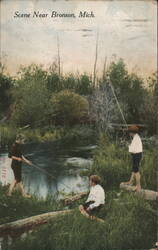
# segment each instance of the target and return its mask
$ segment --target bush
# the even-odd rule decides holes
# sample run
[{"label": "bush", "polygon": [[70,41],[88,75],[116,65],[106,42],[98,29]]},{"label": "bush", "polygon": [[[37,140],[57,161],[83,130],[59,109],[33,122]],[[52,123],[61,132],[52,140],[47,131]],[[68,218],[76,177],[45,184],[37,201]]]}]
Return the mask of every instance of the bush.
[{"label": "bush", "polygon": [[65,134],[63,134],[62,141],[63,143],[77,145],[75,144],[80,145],[78,144],[84,145],[84,144],[86,145],[94,143],[96,143],[97,137],[96,132],[91,128],[90,128],[87,126],[76,125],[76,126],[66,129]]},{"label": "bush", "polygon": [[83,97],[69,90],[64,90],[52,96],[51,102],[52,104],[53,113],[54,119],[56,122],[56,123],[64,125],[71,125],[76,124],[82,122],[82,119],[88,115],[88,101]]}]

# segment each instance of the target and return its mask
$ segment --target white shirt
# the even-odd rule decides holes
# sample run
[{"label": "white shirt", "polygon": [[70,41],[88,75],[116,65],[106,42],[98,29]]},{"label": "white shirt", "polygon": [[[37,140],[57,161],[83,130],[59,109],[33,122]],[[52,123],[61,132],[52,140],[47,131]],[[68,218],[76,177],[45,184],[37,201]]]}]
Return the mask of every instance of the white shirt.
[{"label": "white shirt", "polygon": [[91,187],[90,192],[88,198],[86,202],[93,201],[95,202],[89,206],[90,209],[94,209],[92,208],[97,207],[100,205],[105,203],[105,193],[103,188],[98,184],[96,185]]},{"label": "white shirt", "polygon": [[132,153],[141,153],[143,151],[142,142],[140,136],[137,134],[135,134],[130,145],[129,146],[129,152]]}]

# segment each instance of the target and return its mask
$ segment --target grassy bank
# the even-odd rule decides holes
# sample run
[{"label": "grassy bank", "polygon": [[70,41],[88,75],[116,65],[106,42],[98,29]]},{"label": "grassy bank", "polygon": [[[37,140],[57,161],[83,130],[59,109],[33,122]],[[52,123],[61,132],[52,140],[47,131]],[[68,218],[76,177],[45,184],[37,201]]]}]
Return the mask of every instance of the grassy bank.
[{"label": "grassy bank", "polygon": [[[150,249],[156,241],[156,228],[157,224],[156,201],[147,201],[128,192],[121,192],[118,199],[117,194],[120,182],[128,180],[131,172],[131,159],[126,147],[111,143],[105,136],[102,136],[94,153],[94,164],[87,172],[82,173],[88,175],[93,174],[97,174],[102,177],[102,184],[106,193],[106,203],[97,216],[105,220],[105,223],[99,223],[95,221],[91,221],[80,214],[78,210],[78,205],[83,203],[84,200],[78,201],[69,207],[74,209],[73,214],[57,218],[48,224],[40,227],[39,229],[29,234],[26,238],[15,240],[11,246],[5,246],[4,250],[15,250],[19,249],[28,250],[85,250],[89,249],[93,250],[136,249]],[[6,196],[6,187],[0,187],[0,210],[1,217],[0,222],[2,223],[46,212],[65,209],[62,203],[56,201],[53,197],[49,197],[45,200],[39,200],[35,197],[26,200],[17,194],[10,198]],[[140,169],[142,178],[142,188],[147,189],[156,190],[156,174],[157,152],[155,148],[151,149],[145,149]]]},{"label": "grassy bank", "polygon": [[111,195],[107,199],[105,208],[100,212],[100,216],[105,220],[105,223],[99,223],[95,221],[91,221],[80,214],[77,208],[75,209],[73,214],[57,218],[48,224],[41,227],[36,231],[30,234],[24,239],[15,241],[11,248],[5,248],[5,250],[29,249],[34,250],[85,250],[89,249],[93,250],[116,249],[150,249],[153,244],[156,240],[156,216],[152,209],[153,204],[146,201],[131,194],[123,194],[119,201],[110,199]]},{"label": "grassy bank", "polygon": [[30,198],[23,198],[17,191],[12,195],[14,196],[8,197],[6,194],[8,190],[7,186],[2,187],[1,185],[0,187],[0,224],[1,224],[13,221],[31,216],[40,214],[42,213],[54,211],[63,209],[63,205],[61,202],[57,202],[55,198],[51,196],[49,196],[45,199],[40,199],[35,196],[33,196]]},{"label": "grassy bank", "polygon": [[[130,178],[132,167],[131,156],[128,152],[128,147],[122,146],[109,142],[107,138],[103,136],[101,138],[98,146],[94,153],[94,163],[87,173],[82,173],[89,175],[96,174],[102,177],[102,185],[104,186],[105,190],[109,190],[118,189],[121,182],[126,181]],[[156,176],[157,170],[157,161],[158,163],[157,149],[155,148],[148,149],[144,148],[143,157],[141,162],[140,171],[142,178],[141,177],[142,188],[146,189],[157,190],[157,180]]]}]

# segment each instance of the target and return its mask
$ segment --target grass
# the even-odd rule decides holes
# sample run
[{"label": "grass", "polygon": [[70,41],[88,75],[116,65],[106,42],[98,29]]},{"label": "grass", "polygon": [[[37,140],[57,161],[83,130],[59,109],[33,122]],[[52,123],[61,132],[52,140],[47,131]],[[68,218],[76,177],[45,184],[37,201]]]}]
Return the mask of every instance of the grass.
[{"label": "grass", "polygon": [[7,186],[2,187],[1,185],[0,188],[0,224],[1,224],[24,218],[35,215],[47,212],[55,211],[63,209],[63,204],[59,202],[57,202],[55,198],[51,196],[49,196],[45,199],[40,199],[35,196],[33,196],[30,198],[24,198],[16,191],[10,198],[6,195],[8,188]]},{"label": "grass", "polygon": [[102,250],[107,249],[111,250],[118,249],[149,249],[156,240],[156,215],[151,212],[151,205],[146,201],[131,194],[124,194],[118,201],[108,200],[106,206],[101,212],[105,222],[101,223],[87,219],[80,214],[77,208],[75,209],[73,214],[62,217],[59,217],[53,220],[47,225],[42,226],[38,230],[31,233],[25,238],[14,242],[11,249],[14,250],[20,249],[43,250],[85,250],[89,249],[94,250]]},{"label": "grass", "polygon": [[[157,214],[156,209],[157,205],[157,201],[147,201],[129,192],[121,192],[119,198],[117,196],[120,182],[127,180],[131,172],[131,159],[126,148],[113,143],[109,143],[106,137],[102,137],[97,148],[94,152],[94,164],[88,171],[88,175],[93,174],[97,174],[102,177],[102,184],[106,192],[106,203],[97,216],[105,220],[105,223],[99,223],[88,219],[82,216],[78,210],[78,205],[83,203],[85,199],[77,202],[70,206],[75,211],[70,215],[66,215],[52,220],[49,224],[41,226],[35,231],[27,235],[27,237],[15,240],[11,246],[5,246],[5,250],[15,250],[19,249],[28,250],[89,250],[110,250],[119,249],[123,250],[132,249],[150,249],[156,241]],[[5,195],[6,191],[6,187],[0,187],[0,215],[1,213],[0,223],[7,222],[45,212],[64,209],[63,204],[50,197],[45,200],[39,200],[35,197],[28,199],[23,199],[17,192],[11,199]],[[157,151],[154,149],[145,149],[143,159],[141,164],[142,186],[145,189],[156,190],[156,175]]]},{"label": "grass", "polygon": [[[128,152],[128,148],[115,144],[109,143],[106,137],[102,137],[98,146],[94,153],[94,163],[87,173],[87,175],[96,174],[102,177],[102,184],[106,190],[118,189],[120,183],[129,180],[132,170],[132,163],[130,154]],[[143,159],[142,159],[140,168],[142,189],[146,189],[157,190],[157,177],[156,179],[158,156],[156,147],[151,149],[145,149],[143,155]]]}]

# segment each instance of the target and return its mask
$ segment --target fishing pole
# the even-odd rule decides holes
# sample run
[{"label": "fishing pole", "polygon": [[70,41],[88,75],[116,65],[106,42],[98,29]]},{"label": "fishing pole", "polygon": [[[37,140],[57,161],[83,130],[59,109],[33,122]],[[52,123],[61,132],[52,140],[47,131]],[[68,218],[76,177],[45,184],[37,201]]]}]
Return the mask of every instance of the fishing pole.
[{"label": "fishing pole", "polygon": [[[56,179],[56,178],[45,170],[40,168],[37,164],[31,163],[30,165],[42,172],[51,177],[52,179]],[[70,187],[63,183],[63,182],[59,182],[65,186],[65,187],[70,188]]]},{"label": "fishing pole", "polygon": [[[120,111],[121,116],[126,128],[127,131],[128,129],[128,125],[126,120],[122,109],[121,110],[121,106],[118,99],[114,89],[113,85],[109,76],[108,77],[108,81],[112,91],[112,93],[115,99],[116,103],[118,107],[119,113]],[[125,131],[123,128],[123,138],[122,136],[123,142],[125,140],[126,142],[125,135]]]}]

